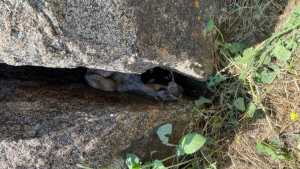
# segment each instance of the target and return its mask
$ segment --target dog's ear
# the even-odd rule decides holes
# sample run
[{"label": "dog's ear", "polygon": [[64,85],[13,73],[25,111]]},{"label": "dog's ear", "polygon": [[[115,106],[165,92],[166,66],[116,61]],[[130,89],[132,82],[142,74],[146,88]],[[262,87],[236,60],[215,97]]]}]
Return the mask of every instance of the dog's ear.
[{"label": "dog's ear", "polygon": [[141,79],[144,84],[148,83],[151,79],[152,77],[152,73],[153,75],[154,69],[152,68],[150,69],[149,69],[145,72],[141,74]]}]

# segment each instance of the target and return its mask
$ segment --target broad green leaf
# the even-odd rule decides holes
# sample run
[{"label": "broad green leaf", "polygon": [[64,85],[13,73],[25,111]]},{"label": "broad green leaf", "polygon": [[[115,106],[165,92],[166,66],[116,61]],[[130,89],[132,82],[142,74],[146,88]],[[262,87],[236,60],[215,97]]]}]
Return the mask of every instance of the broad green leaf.
[{"label": "broad green leaf", "polygon": [[251,118],[256,119],[263,113],[259,110],[257,110],[257,108],[254,103],[251,102],[247,104],[247,110],[248,108],[247,114],[250,115]]},{"label": "broad green leaf", "polygon": [[202,96],[197,100],[195,100],[195,104],[197,107],[206,103],[211,103],[211,99],[208,99]]},{"label": "broad green leaf", "polygon": [[226,49],[231,49],[229,48],[233,45],[231,43],[227,43],[225,42],[220,45]]},{"label": "broad green leaf", "polygon": [[293,8],[291,13],[296,16],[299,16],[300,14],[300,6],[296,6],[294,9]]},{"label": "broad green leaf", "polygon": [[226,102],[227,107],[231,109],[232,109],[233,106],[231,104],[227,103]]},{"label": "broad green leaf", "polygon": [[270,145],[275,148],[278,149],[282,148],[281,147],[282,144],[283,146],[283,143],[281,139],[279,138],[274,138]]},{"label": "broad green leaf", "polygon": [[247,107],[248,107],[247,115],[248,114],[251,116],[249,117],[254,117],[256,109],[257,109],[256,105],[254,103],[250,102]]},{"label": "broad green leaf", "polygon": [[227,12],[227,8],[226,7],[222,7],[220,11],[225,12]]},{"label": "broad green leaf", "polygon": [[84,169],[94,169],[80,164],[76,164],[77,167]]},{"label": "broad green leaf", "polygon": [[247,43],[233,43],[229,49],[232,54],[242,54],[247,45],[245,44]]},{"label": "broad green leaf", "polygon": [[251,48],[247,48],[245,51],[244,49],[243,56],[237,63],[239,64],[243,64],[250,63],[254,60],[256,53],[255,49],[253,47],[249,47]]},{"label": "broad green leaf", "polygon": [[158,135],[160,140],[161,140],[163,144],[170,146],[172,146],[172,144],[167,143],[169,142],[169,138],[165,136],[168,134],[171,134],[172,132],[172,124],[166,124],[158,128],[157,132],[157,136]]},{"label": "broad green leaf", "polygon": [[207,139],[202,136],[198,134],[194,134],[190,133],[182,137],[179,143],[181,147],[185,152],[187,154],[191,154],[195,152],[202,147],[206,140]]},{"label": "broad green leaf", "polygon": [[264,112],[261,110],[256,110],[254,116],[251,118],[255,119],[258,119]]},{"label": "broad green leaf", "polygon": [[223,49],[220,49],[220,50],[219,54],[223,56],[227,56]]},{"label": "broad green leaf", "polygon": [[292,50],[296,48],[298,44],[297,43],[296,41],[292,40],[286,45],[286,47],[287,49]]},{"label": "broad green leaf", "polygon": [[274,71],[278,71],[276,70],[279,69],[279,66],[277,65],[270,65],[270,69],[271,67]]},{"label": "broad green leaf", "polygon": [[271,59],[271,57],[267,55],[264,59],[263,63],[264,65],[268,65],[270,63]]},{"label": "broad green leaf", "polygon": [[235,100],[234,101],[234,105],[237,109],[241,111],[245,111],[246,110],[244,102],[244,98],[240,97]]},{"label": "broad green leaf", "polygon": [[214,27],[214,23],[212,19],[210,19],[206,26],[206,27],[208,31],[212,31]]},{"label": "broad green leaf", "polygon": [[137,156],[133,154],[127,154],[126,164],[129,169],[140,169],[140,165],[139,160]]},{"label": "broad green leaf", "polygon": [[288,154],[283,154],[282,156],[286,159],[291,159],[293,157]]},{"label": "broad green leaf", "polygon": [[257,71],[256,67],[252,67],[249,69],[249,73],[252,73]]},{"label": "broad green leaf", "polygon": [[223,77],[218,73],[213,77],[214,76],[209,76],[209,82],[206,82],[206,85],[208,89],[212,92],[215,92],[216,90],[216,86],[221,82],[226,79]]},{"label": "broad green leaf", "polygon": [[277,72],[266,67],[262,67],[258,69],[258,72],[256,72],[253,78],[253,80],[257,83],[269,84],[270,83],[273,81],[277,74]]},{"label": "broad green leaf", "polygon": [[282,80],[283,80],[285,76],[284,75],[283,73],[277,73],[277,77]]},{"label": "broad green leaf", "polygon": [[280,159],[285,159],[287,158],[282,155],[278,155],[277,158]]},{"label": "broad green leaf", "polygon": [[228,120],[230,124],[231,124],[235,127],[238,127],[238,121],[237,120],[233,118],[229,118]]},{"label": "broad green leaf", "polygon": [[276,161],[277,162],[281,159],[288,159],[291,157],[288,155],[286,156],[282,155],[278,155],[269,147],[265,145],[263,145],[260,141],[256,146],[257,151],[264,153],[267,155],[271,155],[271,159]]},{"label": "broad green leaf", "polygon": [[185,151],[179,146],[177,146],[176,149],[176,155],[177,157],[181,156],[185,154]]},{"label": "broad green leaf", "polygon": [[[275,160],[277,159],[277,155],[274,153],[275,154],[271,154],[271,160]],[[276,162],[277,162],[278,161],[276,161]]]},{"label": "broad green leaf", "polygon": [[264,153],[268,155],[276,155],[274,151],[269,147],[264,145],[260,142],[256,145],[257,152],[258,151]]},{"label": "broad green leaf", "polygon": [[281,61],[285,61],[290,57],[291,53],[292,52],[283,46],[279,44],[277,44],[273,50],[273,55],[278,59]]},{"label": "broad green leaf", "polygon": [[167,169],[166,166],[165,168],[161,161],[157,160],[154,160],[153,164],[154,163],[153,169]]}]

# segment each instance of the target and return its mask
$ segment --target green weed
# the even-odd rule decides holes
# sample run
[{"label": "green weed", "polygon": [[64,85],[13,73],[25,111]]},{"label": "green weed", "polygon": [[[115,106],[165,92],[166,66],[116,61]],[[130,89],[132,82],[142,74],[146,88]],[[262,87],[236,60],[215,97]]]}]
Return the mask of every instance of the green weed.
[{"label": "green weed", "polygon": [[[285,24],[282,26],[281,30],[257,45],[248,47],[245,43],[231,43],[225,42],[221,32],[217,30],[221,37],[222,41],[220,45],[219,54],[224,58],[223,61],[226,65],[224,68],[218,71],[215,76],[210,77],[207,83],[207,87],[210,91],[215,92],[215,96],[209,102],[202,98],[195,102],[198,108],[199,116],[203,118],[209,117],[206,121],[204,129],[208,134],[204,135],[209,139],[209,132],[219,130],[224,126],[230,124],[233,128],[238,126],[246,117],[250,117],[254,120],[264,114],[268,122],[270,128],[274,133],[274,123],[270,117],[270,109],[266,103],[267,96],[273,89],[276,84],[286,78],[287,72],[292,71],[299,62],[300,56],[294,53],[300,50],[299,44],[300,40],[300,6],[295,6]],[[271,156],[271,160],[273,160],[279,164],[281,160],[291,161],[294,168],[297,168],[297,162],[299,157],[288,152],[286,147],[281,144],[280,148],[275,140],[268,144],[263,141],[258,141],[256,148],[257,151]],[[201,105],[209,103],[215,110],[214,114],[210,115],[206,114],[207,109],[203,109]],[[212,20],[207,23],[207,31],[213,31],[216,27]],[[284,126],[281,131],[296,122],[294,121],[289,124]],[[237,5],[239,13],[244,9]],[[221,134],[214,137],[217,138],[221,137]],[[215,142],[219,140],[212,140]]]},{"label": "green weed", "polygon": [[164,144],[168,146],[172,146],[176,147],[176,155],[171,156],[161,160],[157,160],[157,159],[152,162],[142,165],[137,156],[133,154],[128,154],[127,156],[126,165],[127,165],[129,169],[144,169],[148,168],[153,167],[153,169],[164,169],[176,167],[183,165],[187,163],[189,163],[194,160],[193,159],[189,160],[166,167],[163,164],[163,162],[169,159],[174,158],[178,158],[186,154],[192,154],[194,153],[202,147],[206,141],[206,139],[202,136],[198,134],[192,133],[187,134],[181,138],[178,145],[173,144],[169,143],[169,138],[165,135],[173,133],[172,132],[172,126],[171,124],[167,124],[162,126],[158,128],[157,134],[162,142]]},{"label": "green weed", "polygon": [[256,146],[256,150],[260,152],[265,153],[267,155],[271,155],[271,160],[276,160],[274,161],[279,162],[279,160],[285,159],[289,159],[291,158],[289,154],[288,154],[282,150],[282,146],[281,148],[279,142],[275,142],[277,141],[275,139],[271,144],[271,145],[264,142],[259,142]]},{"label": "green weed", "polygon": [[[174,158],[178,158],[186,154],[192,154],[194,153],[202,147],[206,141],[206,138],[198,134],[194,133],[189,133],[183,136],[180,140],[178,145],[173,144],[169,143],[169,138],[165,135],[173,133],[172,132],[172,125],[170,124],[166,124],[158,128],[157,133],[157,134],[162,142],[164,144],[168,146],[174,146],[176,149],[176,155],[171,156],[164,159],[158,160],[157,159],[151,162],[147,162],[144,164],[142,164],[137,156],[133,154],[127,154],[126,163],[127,167],[130,169],[150,169],[151,167],[154,169],[164,169],[176,167],[189,163],[194,160],[193,159],[179,163],[166,167],[163,164],[164,161]],[[85,169],[93,169],[86,166],[77,163],[77,167]]]}]

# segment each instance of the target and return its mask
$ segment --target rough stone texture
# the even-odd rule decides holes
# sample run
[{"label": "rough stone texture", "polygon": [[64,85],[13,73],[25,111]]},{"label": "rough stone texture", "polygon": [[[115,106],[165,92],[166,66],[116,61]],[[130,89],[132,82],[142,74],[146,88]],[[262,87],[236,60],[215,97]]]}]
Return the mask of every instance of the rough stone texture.
[{"label": "rough stone texture", "polygon": [[166,103],[164,108],[154,98],[125,93],[105,92],[92,88],[83,83],[84,70],[79,69],[75,71],[65,69],[61,70],[30,67],[11,67],[0,64],[0,168],[74,168],[77,163],[88,165],[92,167],[103,167],[113,163],[112,168],[125,168],[123,159],[127,153],[134,153],[144,160],[150,160],[151,151],[159,150],[159,152],[152,155],[153,159],[161,159],[174,153],[174,148],[163,145],[155,134],[158,127],[166,123],[172,123],[174,128],[171,142],[176,144],[182,135],[188,119],[193,108],[193,102],[185,99],[178,102]]},{"label": "rough stone texture", "polygon": [[205,28],[205,23],[219,12],[218,6],[219,0],[199,0],[195,1],[173,0],[164,1],[158,0],[102,0],[80,1],[67,0],[63,1],[57,0],[1,0],[0,5],[0,63],[6,63],[12,65],[34,65],[50,67],[63,67],[71,68],[79,66],[124,72],[134,72],[141,73],[150,67],[161,66],[170,68],[199,79],[206,78],[213,73],[213,65],[212,48],[210,35]]}]

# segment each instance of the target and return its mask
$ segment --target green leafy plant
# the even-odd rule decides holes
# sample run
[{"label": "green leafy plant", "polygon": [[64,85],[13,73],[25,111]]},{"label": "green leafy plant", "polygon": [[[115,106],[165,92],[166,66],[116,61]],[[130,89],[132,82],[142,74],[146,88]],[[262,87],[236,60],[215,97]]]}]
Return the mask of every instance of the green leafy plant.
[{"label": "green leafy plant", "polygon": [[279,73],[280,67],[277,65],[266,66],[271,62],[272,57],[282,62],[285,62],[289,60],[293,49],[297,48],[297,43],[293,39],[289,40],[283,35],[291,31],[296,30],[295,28],[300,27],[300,18],[299,20],[300,7],[295,7],[292,11],[290,16],[287,22],[281,30],[281,31],[275,34],[269,38],[264,41],[255,48],[252,47],[245,50],[241,56],[241,59],[237,60],[237,64],[242,64],[246,65],[246,69],[242,72],[243,76],[241,77],[251,80],[253,77],[255,82],[260,83],[267,84],[271,83],[278,73]]},{"label": "green leafy plant", "polygon": [[219,29],[215,26],[213,21],[214,20],[210,19],[207,24],[206,27],[208,31],[213,31],[211,30],[216,29],[219,33],[222,39],[223,42],[224,40],[223,36]]},{"label": "green leafy plant", "polygon": [[[264,41],[256,47],[252,47],[246,48],[247,45],[243,43],[226,43],[220,31],[217,29],[212,20],[207,23],[207,30],[210,31],[216,29],[222,37],[222,42],[220,51],[220,55],[224,56],[230,65],[221,70],[215,74],[217,75],[209,77],[207,84],[207,88],[211,91],[215,93],[218,86],[222,83],[224,83],[221,88],[226,88],[249,85],[250,89],[236,88],[233,106],[229,103],[227,103],[228,109],[232,110],[233,107],[240,111],[246,111],[245,104],[249,104],[251,102],[251,98],[244,94],[250,94],[250,96],[254,96],[252,99],[256,99],[254,104],[262,105],[260,100],[259,93],[256,93],[253,87],[257,84],[271,84],[277,77],[282,78],[282,74],[281,71],[287,67],[291,58],[292,51],[296,49],[298,45],[294,38],[287,38],[283,35],[293,30],[299,37],[300,31],[295,28],[300,27],[300,7],[298,6],[293,9],[289,18],[280,31]],[[233,65],[240,71],[239,78],[241,81],[230,83],[223,82],[230,77],[224,77],[221,72],[224,72],[229,69]],[[254,117],[254,113],[258,114],[256,108],[252,105],[248,114]],[[279,65],[271,60],[276,60],[283,63]],[[238,6],[239,12],[243,7]],[[261,9],[263,11],[268,4]],[[199,106],[199,100],[195,103]],[[237,98],[238,93],[242,94]],[[224,8],[223,11],[227,11]]]},{"label": "green leafy plant", "polygon": [[217,87],[225,78],[223,77],[218,73],[214,76],[209,76],[209,80],[210,81],[206,82],[207,87],[211,92],[215,92]]},{"label": "green leafy plant", "polygon": [[200,96],[198,100],[195,100],[195,103],[196,107],[200,106],[206,103],[212,103],[211,99],[208,99],[202,96]]},{"label": "green leafy plant", "polygon": [[262,142],[259,142],[256,146],[256,150],[263,153],[267,155],[270,155],[272,160],[276,160],[274,161],[279,162],[279,160],[285,159],[289,159],[291,158],[288,154],[281,151],[281,149],[274,147],[276,146],[272,146],[272,145],[276,145],[276,141],[273,141],[271,145],[270,145],[266,143]]},{"label": "green leafy plant", "polygon": [[[214,28],[220,34],[221,38],[219,49],[221,69],[217,71],[216,75],[210,77],[206,84],[208,89],[212,92],[215,92],[213,99],[208,101],[203,98],[199,98],[195,102],[197,109],[197,116],[204,117],[206,122],[204,130],[210,129],[210,131],[215,131],[222,127],[224,123],[230,124],[236,128],[245,117],[250,117],[254,120],[264,114],[271,130],[273,130],[274,121],[270,121],[269,110],[271,110],[265,102],[269,93],[280,80],[283,80],[288,73],[293,72],[300,58],[299,53],[300,49],[299,44],[300,40],[300,6],[295,6],[286,22],[281,29],[270,37],[255,46],[246,47],[248,46],[244,43],[235,42],[231,43],[225,42],[224,37],[211,19],[206,25],[207,31],[214,32]],[[278,147],[275,140],[269,144],[260,141],[256,147],[257,151],[261,152],[268,155],[277,162],[290,160],[292,155],[287,154],[284,147]],[[257,20],[263,15],[263,11],[273,2],[267,1],[265,5],[259,5],[257,0],[257,5],[250,7],[235,4],[236,10],[228,12],[228,8],[224,7],[220,10],[226,13],[239,13],[238,17],[242,17],[245,9],[252,8],[255,12],[253,16]],[[200,106],[206,103],[216,104],[214,113],[206,113],[206,110]],[[299,163],[299,154],[295,153],[292,159],[296,163],[290,166],[298,169],[297,162]],[[287,125],[279,124],[284,127],[281,129],[280,133],[296,122],[294,120]],[[295,120],[295,113],[291,113],[291,119]],[[288,100],[284,102],[293,105]],[[299,76],[298,71],[295,75]]]},{"label": "green leafy plant", "polygon": [[245,111],[246,110],[244,102],[244,98],[242,97],[240,97],[235,100],[234,101],[234,105],[236,108],[237,109],[241,111]]},{"label": "green leafy plant", "polygon": [[126,165],[127,165],[129,169],[143,169],[151,167],[153,167],[153,169],[163,169],[175,167],[191,162],[193,160],[190,160],[180,163],[171,166],[165,167],[162,162],[172,158],[181,156],[187,154],[193,154],[203,146],[206,140],[207,139],[198,134],[192,133],[187,134],[180,139],[179,144],[180,145],[170,144],[169,141],[168,137],[166,137],[167,134],[171,134],[172,130],[172,125],[170,124],[166,124],[158,128],[157,133],[157,134],[162,142],[164,144],[168,146],[176,146],[176,155],[171,156],[161,160],[155,160],[151,163],[146,164],[142,165],[137,156],[133,154],[128,154],[127,156]]}]

